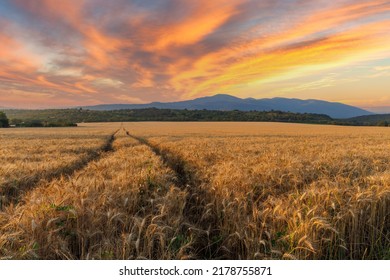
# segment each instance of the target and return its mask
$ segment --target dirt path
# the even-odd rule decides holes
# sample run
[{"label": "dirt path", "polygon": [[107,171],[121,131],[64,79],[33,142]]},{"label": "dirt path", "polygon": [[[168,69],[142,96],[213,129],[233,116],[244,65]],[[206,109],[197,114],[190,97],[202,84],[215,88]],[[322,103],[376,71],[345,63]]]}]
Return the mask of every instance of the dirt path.
[{"label": "dirt path", "polygon": [[112,144],[115,139],[115,135],[118,133],[119,129],[118,129],[109,136],[104,144],[98,149],[89,151],[87,155],[67,165],[60,168],[49,170],[43,174],[35,174],[26,180],[18,181],[7,182],[0,186],[0,212],[6,207],[11,204],[15,204],[19,203],[23,194],[32,189],[33,189],[43,181],[51,181],[59,178],[62,176],[70,176],[79,170],[83,169],[87,165],[92,161],[97,160],[102,157],[106,153],[112,151]]},{"label": "dirt path", "polygon": [[193,170],[197,170],[177,154],[170,150],[165,149],[158,145],[150,143],[147,139],[131,134],[125,129],[126,134],[130,137],[149,147],[154,153],[162,159],[163,163],[173,170],[176,174],[177,180],[177,187],[188,192],[188,196],[185,209],[183,214],[188,222],[192,227],[188,229],[195,238],[193,252],[197,259],[225,259],[231,257],[226,255],[226,251],[220,249],[222,238],[220,235],[220,231],[217,227],[217,221],[218,217],[215,214],[214,206],[209,199],[211,195],[206,188],[202,187],[202,183]]}]

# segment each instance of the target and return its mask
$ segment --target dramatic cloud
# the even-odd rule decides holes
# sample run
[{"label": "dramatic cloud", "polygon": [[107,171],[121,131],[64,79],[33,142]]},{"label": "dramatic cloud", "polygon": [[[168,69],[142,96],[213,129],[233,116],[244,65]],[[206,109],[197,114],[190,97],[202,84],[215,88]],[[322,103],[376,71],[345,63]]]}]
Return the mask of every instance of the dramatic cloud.
[{"label": "dramatic cloud", "polygon": [[[214,0],[160,0],[156,1],[120,0],[115,1],[93,0],[65,1],[49,0],[4,0],[0,8],[0,106],[27,107],[53,107],[105,103],[165,101],[181,100],[219,93],[226,93],[244,97],[266,97],[279,96],[322,99],[347,102],[353,104],[375,106],[375,99],[383,106],[384,90],[389,76],[390,58],[390,1],[374,0],[337,0],[333,1],[283,0]],[[363,84],[370,88],[370,92],[364,92],[355,84]]]}]

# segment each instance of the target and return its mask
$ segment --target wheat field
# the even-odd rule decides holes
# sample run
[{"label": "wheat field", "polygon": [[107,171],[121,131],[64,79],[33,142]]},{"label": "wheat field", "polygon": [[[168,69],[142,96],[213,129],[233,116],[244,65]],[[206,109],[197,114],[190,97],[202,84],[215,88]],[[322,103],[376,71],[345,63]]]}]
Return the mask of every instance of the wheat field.
[{"label": "wheat field", "polygon": [[273,123],[106,123],[82,124],[73,128],[17,129],[0,129],[0,259],[332,259],[390,259],[390,132],[389,128],[329,126]]}]

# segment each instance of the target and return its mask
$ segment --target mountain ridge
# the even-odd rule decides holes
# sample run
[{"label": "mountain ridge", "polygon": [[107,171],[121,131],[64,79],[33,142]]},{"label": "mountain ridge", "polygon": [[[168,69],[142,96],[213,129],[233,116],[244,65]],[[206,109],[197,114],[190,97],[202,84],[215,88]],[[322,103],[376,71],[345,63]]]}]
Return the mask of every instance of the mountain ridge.
[{"label": "mountain ridge", "polygon": [[257,99],[251,98],[241,98],[225,94],[216,94],[218,95],[196,98],[196,99],[174,102],[153,102],[145,104],[105,104],[90,106],[80,106],[84,109],[102,111],[128,109],[142,109],[146,108],[169,109],[205,110],[211,110],[230,111],[234,110],[247,111],[269,111],[276,110],[297,113],[305,113],[326,114],[333,118],[339,118],[341,119],[373,114],[373,113],[363,109],[341,103],[312,99],[305,100],[294,98],[285,98],[281,97]]}]

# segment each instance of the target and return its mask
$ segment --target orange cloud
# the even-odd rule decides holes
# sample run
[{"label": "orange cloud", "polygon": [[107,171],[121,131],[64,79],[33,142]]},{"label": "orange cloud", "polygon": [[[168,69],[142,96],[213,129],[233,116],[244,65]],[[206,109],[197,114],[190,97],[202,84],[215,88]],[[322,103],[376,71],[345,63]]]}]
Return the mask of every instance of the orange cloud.
[{"label": "orange cloud", "polygon": [[182,21],[171,24],[167,26],[162,26],[157,32],[156,41],[149,48],[152,50],[160,50],[172,46],[194,44],[198,42],[206,36],[212,33],[237,12],[237,6],[244,1],[233,0],[228,2],[221,0],[212,1],[205,0],[201,1],[189,1],[191,6],[196,6],[187,17]]},{"label": "orange cloud", "polygon": [[[234,92],[234,87],[267,79],[276,76],[282,76],[301,67],[309,65],[338,65],[356,60],[365,53],[374,53],[388,48],[389,35],[387,31],[390,27],[388,21],[373,21],[373,23],[365,23],[353,22],[358,19],[364,19],[370,16],[390,11],[390,3],[386,1],[371,1],[344,6],[337,8],[332,7],[325,11],[321,10],[302,19],[300,23],[293,25],[288,29],[263,38],[258,38],[228,46],[214,53],[209,53],[195,61],[189,70],[176,73],[171,80],[173,87],[187,93],[184,98],[219,92]],[[355,23],[351,26],[343,27],[338,33],[334,31],[327,35],[316,35],[320,32],[338,27],[345,23]],[[197,82],[192,81],[194,77],[198,77]],[[320,36],[317,40],[314,36]],[[305,39],[311,37],[315,39]]]},{"label": "orange cloud", "polygon": [[[46,0],[15,0],[6,5],[13,5],[13,11],[20,13],[17,17],[7,17],[0,6],[0,16],[4,16],[6,24],[0,34],[0,96],[5,95],[10,88],[22,96],[21,92],[49,94],[69,100],[69,104],[91,102],[117,102],[121,100],[154,101],[168,101],[224,92],[243,96],[253,92],[264,83],[273,84],[273,92],[288,92],[279,86],[278,81],[308,76],[314,72],[325,71],[365,60],[373,60],[373,55],[390,49],[389,29],[390,1],[336,0],[321,6],[321,2],[304,0],[298,1],[266,0],[260,2],[253,0],[214,1],[198,0],[183,1],[173,0],[128,2],[124,0],[112,2],[101,0],[66,1]],[[293,85],[294,90],[323,86],[327,79],[305,85]],[[372,71],[365,76],[374,76]],[[332,80],[332,86],[338,82]]]},{"label": "orange cloud", "polygon": [[[195,96],[204,92],[212,92],[218,90],[231,91],[231,88],[237,85],[266,80],[271,77],[279,77],[303,68],[309,66],[315,66],[323,68],[335,67],[361,59],[366,58],[366,55],[387,49],[390,44],[390,36],[386,36],[386,32],[390,27],[390,21],[370,24],[316,41],[308,42],[285,48],[276,49],[265,52],[261,52],[257,55],[232,64],[226,69],[222,70],[212,78],[193,87],[188,96]],[[180,75],[175,81],[177,88],[183,82]],[[187,73],[184,78],[191,77],[191,73]],[[304,75],[310,74],[305,71],[299,74]]]},{"label": "orange cloud", "polygon": [[41,62],[41,58],[35,55],[28,50],[24,47],[23,43],[8,35],[0,33],[0,64],[1,66],[0,71],[6,69],[14,71],[28,71],[35,68],[39,67]]}]

